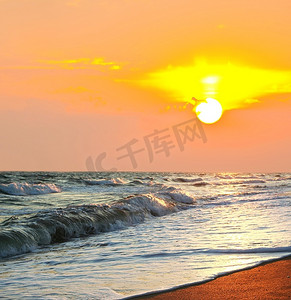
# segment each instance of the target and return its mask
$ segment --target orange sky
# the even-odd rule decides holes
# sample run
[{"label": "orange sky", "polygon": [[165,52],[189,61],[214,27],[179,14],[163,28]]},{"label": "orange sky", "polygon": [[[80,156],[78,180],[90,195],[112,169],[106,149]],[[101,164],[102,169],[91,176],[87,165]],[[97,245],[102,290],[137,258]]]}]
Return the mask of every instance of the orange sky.
[{"label": "orange sky", "polygon": [[[291,4],[288,0],[245,1],[139,0],[0,0],[0,123],[1,129],[0,170],[53,170],[60,171],[87,170],[86,159],[91,156],[93,162],[102,153],[108,154],[102,163],[104,169],[116,168],[121,170],[162,171],[269,172],[290,171],[291,129],[290,117],[291,109]],[[212,92],[222,105],[224,112],[220,120],[212,125],[202,125],[208,142],[197,137],[180,148],[172,128],[195,117],[190,105],[185,105],[192,97],[205,98]],[[167,153],[154,150],[151,158],[145,139],[155,130],[162,131],[158,137],[172,147]],[[127,153],[115,150],[135,139],[136,143],[132,147],[136,150],[144,149],[135,155],[137,165],[135,170],[129,157],[116,159]]]}]

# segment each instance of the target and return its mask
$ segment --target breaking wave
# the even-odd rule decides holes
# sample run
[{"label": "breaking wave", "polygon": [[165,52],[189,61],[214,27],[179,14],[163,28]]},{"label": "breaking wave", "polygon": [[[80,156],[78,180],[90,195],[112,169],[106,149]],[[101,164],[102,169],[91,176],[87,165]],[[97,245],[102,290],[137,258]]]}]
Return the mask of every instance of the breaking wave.
[{"label": "breaking wave", "polygon": [[171,187],[170,186],[168,193],[167,191],[163,192],[163,191],[158,193],[159,196],[164,199],[171,200],[181,203],[188,204],[194,204],[196,201],[194,197],[185,192],[175,188]]},{"label": "breaking wave", "polygon": [[162,192],[156,195],[150,194],[134,195],[130,196],[111,205],[105,204],[71,206],[50,211],[41,212],[34,215],[20,218],[15,217],[8,219],[1,224],[2,229],[0,232],[0,257],[6,257],[28,252],[32,251],[40,246],[63,242],[67,241],[74,238],[121,229],[135,224],[139,224],[149,217],[158,217],[177,212],[182,209],[189,208],[188,204],[192,204],[195,202],[193,197],[175,189],[171,191]]},{"label": "breaking wave", "polygon": [[36,195],[53,193],[57,193],[61,192],[61,189],[54,184],[35,184],[21,183],[17,183],[13,182],[15,183],[5,184],[0,184],[0,193],[4,193],[4,194],[21,196],[30,195]]}]

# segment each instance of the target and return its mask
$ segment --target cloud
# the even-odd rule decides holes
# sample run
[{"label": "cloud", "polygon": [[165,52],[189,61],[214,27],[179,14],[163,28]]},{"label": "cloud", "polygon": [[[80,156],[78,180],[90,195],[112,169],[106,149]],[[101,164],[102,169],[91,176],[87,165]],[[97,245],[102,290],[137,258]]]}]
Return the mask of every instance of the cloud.
[{"label": "cloud", "polygon": [[58,66],[62,68],[69,69],[91,69],[97,66],[109,67],[109,69],[113,70],[117,70],[121,69],[121,66],[117,63],[113,61],[105,61],[103,57],[100,57],[96,58],[84,58],[65,60],[48,60],[40,61],[40,62],[45,64]]},{"label": "cloud", "polygon": [[14,69],[16,70],[21,69],[25,70],[36,69],[67,69],[71,70],[76,69],[94,69],[98,68],[99,70],[103,68],[111,70],[119,70],[123,67],[119,63],[112,61],[107,61],[102,57],[96,58],[83,58],[63,60],[39,60],[35,62],[21,65],[14,65],[0,66],[0,69]]}]

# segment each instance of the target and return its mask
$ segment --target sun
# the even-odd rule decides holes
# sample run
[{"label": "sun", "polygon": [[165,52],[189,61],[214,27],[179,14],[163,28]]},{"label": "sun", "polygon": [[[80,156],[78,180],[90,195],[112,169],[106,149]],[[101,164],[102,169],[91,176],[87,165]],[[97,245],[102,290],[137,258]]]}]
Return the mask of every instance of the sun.
[{"label": "sun", "polygon": [[206,100],[197,105],[195,109],[195,112],[199,120],[204,123],[208,124],[212,124],[216,122],[221,118],[223,110],[221,104],[216,100],[212,98],[206,98]]}]

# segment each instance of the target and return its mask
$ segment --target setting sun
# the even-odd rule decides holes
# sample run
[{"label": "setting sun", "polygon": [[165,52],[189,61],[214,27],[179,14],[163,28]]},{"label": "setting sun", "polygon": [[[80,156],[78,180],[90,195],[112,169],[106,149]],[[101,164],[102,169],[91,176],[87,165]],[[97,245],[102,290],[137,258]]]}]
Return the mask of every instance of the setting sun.
[{"label": "setting sun", "polygon": [[221,104],[216,100],[212,98],[207,98],[206,100],[198,104],[194,110],[197,115],[198,119],[202,122],[208,124],[212,124],[216,122],[221,118],[223,110]]}]

